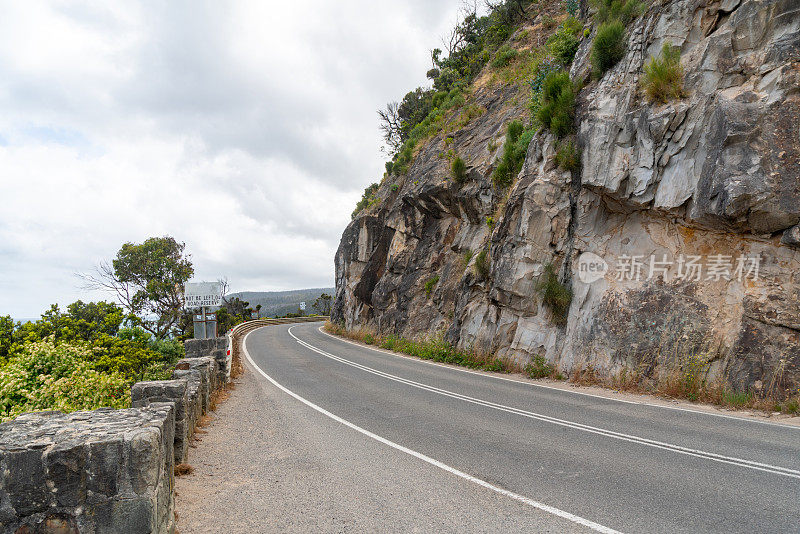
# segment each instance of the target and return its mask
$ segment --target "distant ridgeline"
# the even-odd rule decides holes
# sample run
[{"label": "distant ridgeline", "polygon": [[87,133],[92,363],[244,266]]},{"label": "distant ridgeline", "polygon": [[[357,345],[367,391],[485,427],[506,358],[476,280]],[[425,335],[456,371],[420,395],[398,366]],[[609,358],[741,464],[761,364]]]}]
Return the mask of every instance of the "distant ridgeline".
[{"label": "distant ridgeline", "polygon": [[254,309],[261,304],[260,316],[265,317],[280,316],[297,312],[301,302],[306,302],[306,312],[313,313],[312,305],[321,294],[333,295],[336,289],[332,288],[315,288],[286,291],[264,292],[247,291],[230,294],[225,298],[229,299],[236,298],[249,302],[249,306]]}]

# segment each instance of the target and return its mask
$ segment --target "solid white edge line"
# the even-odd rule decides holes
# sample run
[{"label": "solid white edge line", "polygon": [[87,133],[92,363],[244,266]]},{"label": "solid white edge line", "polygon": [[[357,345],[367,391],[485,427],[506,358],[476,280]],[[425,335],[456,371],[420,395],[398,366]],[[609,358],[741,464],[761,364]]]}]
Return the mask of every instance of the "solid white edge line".
[{"label": "solid white edge line", "polygon": [[734,420],[796,430],[800,430],[800,426],[791,425],[740,416],[722,414],[680,407],[664,405],[648,402],[633,401],[584,392],[561,388],[495,375],[431,361],[374,347],[337,336],[324,331],[324,326],[319,326],[318,331],[327,336],[346,343],[374,351],[417,362],[493,379],[506,381],[529,386],[563,392],[570,394],[586,396],[615,402],[673,410]]},{"label": "solid white edge line", "polygon": [[800,479],[800,471],[789,468],[734,457],[730,457],[718,454],[622,433],[611,430],[557,418],[476,398],[397,376],[365,366],[327,352],[299,339],[292,331],[293,325],[287,331],[299,344],[330,359],[391,380],[445,396],[529,418],[624,441],[656,448],[699,458],[789,477]]},{"label": "solid white edge line", "polygon": [[280,390],[311,408],[341,424],[387,446],[414,457],[447,472],[499,494],[510,498],[550,514],[604,534],[622,534],[621,532],[581,517],[496,486],[490,483],[461,471],[423,454],[398,444],[360,427],[332,413],[304,398],[280,384],[267,374],[254,362],[247,349],[247,337],[259,328],[247,333],[242,341],[242,349],[248,361],[263,377]]}]

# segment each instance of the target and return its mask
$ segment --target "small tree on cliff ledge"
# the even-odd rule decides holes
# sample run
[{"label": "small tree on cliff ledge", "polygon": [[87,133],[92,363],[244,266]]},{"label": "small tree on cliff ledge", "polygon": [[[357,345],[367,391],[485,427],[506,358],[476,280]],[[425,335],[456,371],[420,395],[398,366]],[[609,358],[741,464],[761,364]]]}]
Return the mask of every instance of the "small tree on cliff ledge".
[{"label": "small tree on cliff ledge", "polygon": [[125,310],[134,321],[157,338],[162,339],[170,335],[181,317],[183,285],[193,276],[193,268],[189,256],[184,254],[185,244],[178,242],[170,236],[149,238],[141,244],[125,243],[111,263],[103,262],[97,267],[95,273],[82,276],[88,289],[100,289],[114,293]]}]

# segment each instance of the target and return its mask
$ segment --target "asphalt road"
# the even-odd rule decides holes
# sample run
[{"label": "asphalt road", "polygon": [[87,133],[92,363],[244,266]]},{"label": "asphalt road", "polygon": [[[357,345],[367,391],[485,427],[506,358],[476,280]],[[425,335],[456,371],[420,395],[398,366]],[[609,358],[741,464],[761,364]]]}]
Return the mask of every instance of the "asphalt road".
[{"label": "asphalt road", "polygon": [[[281,402],[272,406],[269,416],[308,435],[292,444],[298,457],[309,456],[322,483],[299,496],[294,492],[274,520],[290,531],[382,531],[671,532],[800,532],[800,428],[665,408],[598,397],[475,373],[362,347],[320,332],[318,323],[264,327],[250,333],[245,341],[246,354],[261,386]],[[291,481],[295,469],[300,480],[308,475],[306,462],[275,474]],[[265,449],[282,444],[259,443]]]}]

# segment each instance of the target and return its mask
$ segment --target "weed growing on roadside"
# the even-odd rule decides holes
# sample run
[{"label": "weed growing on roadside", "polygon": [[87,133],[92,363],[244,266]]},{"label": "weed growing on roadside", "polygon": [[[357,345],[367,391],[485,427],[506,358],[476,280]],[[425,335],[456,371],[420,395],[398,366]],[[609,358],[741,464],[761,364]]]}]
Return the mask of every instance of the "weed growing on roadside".
[{"label": "weed growing on roadside", "polygon": [[544,356],[536,355],[532,359],[523,369],[524,373],[530,378],[535,379],[551,377],[555,377],[557,375],[557,371],[554,365],[547,360]]}]

